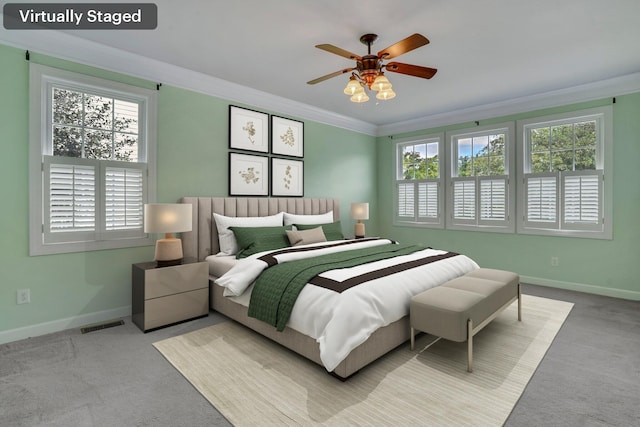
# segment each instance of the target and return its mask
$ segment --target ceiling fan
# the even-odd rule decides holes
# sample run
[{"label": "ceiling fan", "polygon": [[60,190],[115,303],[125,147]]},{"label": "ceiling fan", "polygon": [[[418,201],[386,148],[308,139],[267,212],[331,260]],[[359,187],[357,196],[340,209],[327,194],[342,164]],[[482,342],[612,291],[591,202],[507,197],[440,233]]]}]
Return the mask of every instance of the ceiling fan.
[{"label": "ceiling fan", "polygon": [[376,99],[385,100],[391,99],[396,96],[391,84],[384,74],[383,70],[428,79],[432,78],[436,73],[438,69],[396,62],[383,63],[383,61],[391,59],[429,43],[428,39],[422,35],[416,33],[382,50],[375,55],[371,54],[371,46],[379,36],[375,34],[365,34],[360,37],[360,41],[368,47],[368,53],[363,57],[329,44],[320,44],[315,47],[356,61],[356,66],[352,68],[346,68],[326,75],[307,82],[308,84],[313,85],[345,73],[352,72],[351,76],[344,93],[351,96],[351,102],[366,102],[369,98],[366,93],[364,87],[377,91]]}]

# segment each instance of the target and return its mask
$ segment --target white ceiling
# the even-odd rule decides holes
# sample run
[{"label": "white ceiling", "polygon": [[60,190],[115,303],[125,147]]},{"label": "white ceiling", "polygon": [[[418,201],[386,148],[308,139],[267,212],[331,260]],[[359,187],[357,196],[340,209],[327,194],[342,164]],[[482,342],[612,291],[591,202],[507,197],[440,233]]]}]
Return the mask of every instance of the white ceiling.
[{"label": "white ceiling", "polygon": [[[150,31],[67,31],[71,35],[198,72],[334,113],[380,126],[501,102],[633,74],[640,72],[640,0],[360,0],[234,0],[154,0],[158,8],[158,29]],[[375,97],[365,104],[353,104],[342,92],[349,75],[345,74],[312,86],[306,81],[354,65],[351,60],[314,48],[315,44],[328,43],[361,55],[366,54],[366,46],[359,42],[360,35],[372,32],[380,36],[372,50],[376,52],[414,33],[424,34],[432,43],[393,59],[397,61],[438,68],[436,76],[429,80],[387,72],[397,96],[394,100],[376,102]]]}]

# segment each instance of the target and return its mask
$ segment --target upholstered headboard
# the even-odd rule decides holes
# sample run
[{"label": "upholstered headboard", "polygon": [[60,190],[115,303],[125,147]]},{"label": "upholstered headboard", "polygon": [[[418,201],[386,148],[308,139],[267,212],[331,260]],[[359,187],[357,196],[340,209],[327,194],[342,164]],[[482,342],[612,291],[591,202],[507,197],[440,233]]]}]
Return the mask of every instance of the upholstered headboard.
[{"label": "upholstered headboard", "polygon": [[192,204],[192,232],[181,233],[184,258],[196,258],[201,261],[211,254],[217,254],[219,250],[218,234],[215,222],[213,218],[213,213],[235,217],[251,217],[273,215],[282,211],[294,214],[320,214],[333,211],[334,222],[340,220],[339,200],[331,198],[263,198],[183,197],[181,202]]}]

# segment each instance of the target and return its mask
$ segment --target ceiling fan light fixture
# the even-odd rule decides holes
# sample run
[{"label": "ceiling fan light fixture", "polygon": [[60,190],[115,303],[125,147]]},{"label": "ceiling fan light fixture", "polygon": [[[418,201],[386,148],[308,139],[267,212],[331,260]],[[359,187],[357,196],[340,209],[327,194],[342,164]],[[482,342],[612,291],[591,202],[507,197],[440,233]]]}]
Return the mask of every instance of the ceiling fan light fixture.
[{"label": "ceiling fan light fixture", "polygon": [[380,91],[377,93],[376,98],[380,100],[388,100],[393,99],[396,95],[396,94],[390,87],[389,89]]},{"label": "ceiling fan light fixture", "polygon": [[357,93],[352,96],[351,95],[350,101],[356,103],[361,103],[366,102],[370,99],[366,93],[363,88],[362,92]]},{"label": "ceiling fan light fixture", "polygon": [[349,96],[352,102],[361,103],[369,100],[366,89],[377,91],[376,98],[380,100],[387,100],[395,98],[396,94],[392,89],[392,85],[384,74],[383,69],[389,72],[393,72],[426,79],[432,78],[436,73],[438,69],[396,62],[384,62],[428,44],[429,40],[421,34],[416,33],[380,51],[376,54],[372,54],[371,47],[378,37],[376,34],[369,33],[360,37],[360,41],[367,46],[367,54],[362,56],[350,52],[338,47],[328,44],[320,44],[315,47],[323,50],[355,61],[355,67],[342,69],[307,82],[307,84],[313,85],[339,75],[351,72],[351,77],[343,93]]},{"label": "ceiling fan light fixture", "polygon": [[364,91],[361,84],[356,80],[355,76],[352,76],[344,90],[344,94],[352,96],[359,92]]},{"label": "ceiling fan light fixture", "polygon": [[380,72],[373,82],[370,88],[376,91],[383,91],[391,89],[392,85],[384,74],[384,73]]}]

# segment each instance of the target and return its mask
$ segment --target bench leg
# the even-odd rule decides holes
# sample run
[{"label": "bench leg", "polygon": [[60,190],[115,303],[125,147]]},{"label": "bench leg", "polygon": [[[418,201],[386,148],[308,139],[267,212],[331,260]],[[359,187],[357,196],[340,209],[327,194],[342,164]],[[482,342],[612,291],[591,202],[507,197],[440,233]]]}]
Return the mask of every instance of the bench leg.
[{"label": "bench leg", "polygon": [[473,369],[473,323],[472,319],[468,319],[467,326],[467,364],[467,371],[472,373]]},{"label": "bench leg", "polygon": [[522,321],[521,306],[521,286],[519,282],[518,284],[518,321]]},{"label": "bench leg", "polygon": [[414,338],[415,331],[413,327],[411,327],[410,330],[410,339],[411,337],[410,346],[410,350],[412,350],[413,352],[415,345],[415,336]]}]

